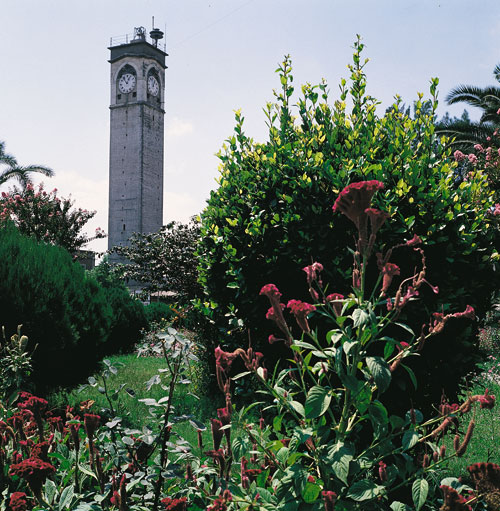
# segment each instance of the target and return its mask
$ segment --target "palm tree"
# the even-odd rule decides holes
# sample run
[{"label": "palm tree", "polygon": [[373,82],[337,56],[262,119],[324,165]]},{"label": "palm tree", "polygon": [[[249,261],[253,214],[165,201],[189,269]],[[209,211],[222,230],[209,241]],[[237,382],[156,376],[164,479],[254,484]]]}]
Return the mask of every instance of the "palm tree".
[{"label": "palm tree", "polygon": [[17,179],[23,189],[25,188],[27,184],[31,182],[30,174],[35,173],[40,173],[48,177],[52,177],[54,173],[51,169],[41,165],[19,166],[15,157],[5,152],[5,143],[0,141],[0,165],[3,165],[7,167],[0,171],[0,186],[11,179]]},{"label": "palm tree", "polygon": [[[493,133],[500,125],[500,115],[497,113],[500,107],[500,87],[496,86],[489,86],[485,88],[466,85],[460,85],[448,93],[446,100],[449,105],[464,102],[471,106],[479,108],[483,111],[480,120],[476,122],[455,119],[450,121],[442,120],[437,127],[439,133],[449,136],[455,139],[451,144],[455,148],[469,150],[477,143],[482,144],[486,142],[487,137],[491,137]],[[495,67],[493,74],[496,80],[500,84],[500,64]]]}]

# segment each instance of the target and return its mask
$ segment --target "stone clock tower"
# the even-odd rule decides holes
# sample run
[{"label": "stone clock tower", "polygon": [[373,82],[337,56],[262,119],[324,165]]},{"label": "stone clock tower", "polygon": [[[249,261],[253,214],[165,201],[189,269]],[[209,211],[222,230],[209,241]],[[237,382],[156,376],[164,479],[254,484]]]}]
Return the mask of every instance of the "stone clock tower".
[{"label": "stone clock tower", "polygon": [[[163,37],[163,32],[157,29],[151,30],[150,35],[153,42],[149,43],[146,39],[145,28],[135,28],[134,36],[121,41],[112,39],[110,47],[111,57],[109,61],[111,66],[110,137],[109,196],[108,249],[118,245],[126,245],[128,239],[134,232],[147,233],[156,231],[163,225],[163,187],[165,62],[166,53],[158,47],[158,40]],[[110,261],[118,261],[117,255],[111,254]]]}]

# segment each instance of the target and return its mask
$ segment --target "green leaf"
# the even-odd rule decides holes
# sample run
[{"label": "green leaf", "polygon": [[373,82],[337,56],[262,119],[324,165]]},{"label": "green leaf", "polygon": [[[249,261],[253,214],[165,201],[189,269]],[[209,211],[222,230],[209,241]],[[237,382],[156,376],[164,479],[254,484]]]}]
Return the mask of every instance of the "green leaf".
[{"label": "green leaf", "polygon": [[353,321],[353,325],[355,328],[361,326],[365,324],[369,321],[369,314],[365,311],[361,309],[357,309],[353,312],[352,317]]},{"label": "green leaf", "polygon": [[378,388],[380,393],[383,393],[389,386],[391,379],[391,373],[388,365],[386,361],[381,357],[367,357],[366,362],[369,370],[373,377]]},{"label": "green leaf", "polygon": [[419,437],[418,433],[414,430],[407,430],[403,435],[402,444],[403,450],[407,450],[413,447],[418,441],[420,437]]},{"label": "green leaf", "polygon": [[291,400],[289,403],[290,405],[300,416],[305,417],[305,412],[304,407],[300,402]]},{"label": "green leaf", "polygon": [[273,422],[273,427],[274,431],[278,432],[282,429],[281,428],[283,417],[281,414],[280,416],[278,416],[274,417]]},{"label": "green leaf", "polygon": [[394,501],[390,506],[390,509],[393,511],[405,511],[407,510],[407,506],[404,504],[398,501]]},{"label": "green leaf", "polygon": [[67,487],[62,491],[58,507],[59,511],[62,511],[70,506],[73,499],[74,493],[74,486],[72,485]]},{"label": "green leaf", "polygon": [[347,484],[350,463],[353,458],[354,453],[354,449],[351,445],[338,442],[328,451],[327,459],[331,466],[332,470],[337,478],[345,484]]},{"label": "green leaf", "polygon": [[428,483],[424,478],[415,480],[412,486],[412,497],[417,511],[419,511],[423,506],[427,498],[429,487]]},{"label": "green leaf", "polygon": [[302,492],[302,497],[305,502],[309,504],[311,504],[316,501],[318,497],[321,490],[321,487],[315,483],[307,482],[306,486]]},{"label": "green leaf", "polygon": [[370,480],[366,479],[365,480],[359,481],[353,484],[348,491],[347,496],[358,502],[372,499],[377,497],[379,492],[377,491],[379,487],[376,483]]},{"label": "green leaf", "polygon": [[52,505],[55,496],[57,492],[57,488],[55,484],[52,480],[48,479],[47,479],[44,486],[44,490],[45,498],[48,503]]},{"label": "green leaf", "polygon": [[325,413],[329,406],[331,401],[331,395],[329,389],[317,385],[312,387],[308,393],[305,403],[305,414],[306,418],[310,419],[319,417]]},{"label": "green leaf", "polygon": [[409,367],[403,364],[400,364],[400,366],[404,368],[408,373],[415,389],[417,389],[417,379],[412,369]]},{"label": "green leaf", "polygon": [[415,336],[415,334],[412,329],[408,326],[402,323],[397,322],[393,322],[393,324],[398,326],[409,332],[412,336]]}]

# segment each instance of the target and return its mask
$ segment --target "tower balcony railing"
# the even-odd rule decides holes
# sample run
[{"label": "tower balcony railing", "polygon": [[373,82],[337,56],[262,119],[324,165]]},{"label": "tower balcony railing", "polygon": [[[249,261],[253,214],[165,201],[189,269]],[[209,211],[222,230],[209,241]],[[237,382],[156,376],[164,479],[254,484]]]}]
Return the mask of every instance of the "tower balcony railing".
[{"label": "tower balcony railing", "polygon": [[165,52],[166,52],[166,44],[155,40],[150,37],[148,37],[144,28],[145,27],[139,27],[134,29],[134,33],[131,33],[110,38],[110,48],[113,47],[131,43],[132,42],[144,41],[156,47]]}]

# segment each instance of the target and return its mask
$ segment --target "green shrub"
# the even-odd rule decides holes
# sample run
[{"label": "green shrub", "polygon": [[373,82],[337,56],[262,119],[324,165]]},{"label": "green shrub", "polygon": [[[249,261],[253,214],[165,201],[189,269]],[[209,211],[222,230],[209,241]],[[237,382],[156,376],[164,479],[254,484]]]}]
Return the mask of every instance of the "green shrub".
[{"label": "green shrub", "polygon": [[[383,228],[380,233],[381,242],[389,247],[402,235],[410,238],[417,233],[425,243],[429,269],[428,279],[442,291],[436,295],[430,291],[424,296],[426,304],[410,316],[401,318],[420,331],[422,312],[458,310],[471,303],[481,317],[490,308],[491,291],[499,287],[499,272],[493,269],[494,241],[498,239],[498,230],[492,227],[488,214],[491,198],[485,177],[478,169],[468,181],[457,181],[455,173],[456,163],[448,150],[435,135],[434,122],[437,105],[437,79],[431,80],[431,109],[424,108],[423,94],[419,94],[413,119],[404,113],[400,98],[383,116],[376,113],[378,101],[366,93],[365,61],[361,60],[362,43],[356,43],[349,85],[342,79],[339,99],[329,105],[327,84],[305,85],[295,108],[290,105],[294,86],[288,57],[278,69],[282,87],[276,94],[276,102],[267,104],[265,111],[269,128],[269,140],[257,143],[243,132],[243,116],[237,111],[235,131],[218,155],[221,161],[219,188],[212,193],[202,216],[202,235],[198,247],[200,277],[207,299],[200,304],[217,324],[233,330],[226,342],[233,348],[242,345],[249,329],[255,346],[268,353],[264,303],[255,299],[261,286],[272,281],[288,296],[305,297],[302,287],[305,275],[300,269],[314,261],[322,262],[330,282],[343,282],[341,268],[348,266],[348,258],[341,249],[351,241],[346,219],[334,216],[331,209],[336,193],[349,183],[365,179],[378,179],[387,186],[377,200],[385,203],[393,220],[391,229]],[[444,386],[451,393],[459,377],[473,367],[472,327],[465,330],[455,327],[447,330],[432,346],[428,362],[413,362],[423,374],[439,367],[438,379],[433,382],[437,393]],[[351,289],[344,287],[329,290],[347,295]]]},{"label": "green shrub", "polygon": [[72,257],[65,249],[38,242],[33,239],[22,236],[11,224],[0,229],[0,322],[8,332],[16,331],[18,325],[23,324],[22,332],[29,337],[28,351],[35,349],[33,355],[33,379],[38,388],[74,382],[90,372],[96,366],[101,348],[107,337],[112,311],[98,283],[85,272],[81,265],[72,261]]},{"label": "green shrub", "polygon": [[97,282],[101,285],[106,301],[112,309],[112,317],[107,339],[102,351],[100,355],[114,354],[120,352],[125,352],[130,351],[139,340],[141,336],[141,331],[147,327],[148,321],[143,304],[140,300],[131,296],[129,291],[121,279],[117,276],[113,274],[111,267],[105,259],[92,271],[92,275],[96,278]]},{"label": "green shrub", "polygon": [[163,319],[168,320],[174,317],[175,313],[170,306],[162,302],[152,302],[145,307],[145,312],[148,323],[158,322]]}]

